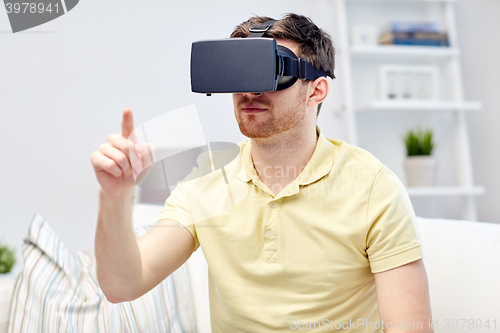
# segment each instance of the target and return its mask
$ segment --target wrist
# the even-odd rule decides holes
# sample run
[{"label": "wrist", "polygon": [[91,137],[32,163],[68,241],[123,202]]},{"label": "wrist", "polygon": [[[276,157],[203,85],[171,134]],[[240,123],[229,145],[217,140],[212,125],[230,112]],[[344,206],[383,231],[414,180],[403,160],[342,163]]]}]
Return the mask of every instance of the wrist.
[{"label": "wrist", "polygon": [[115,192],[106,192],[101,186],[99,189],[99,194],[100,200],[112,201],[117,202],[133,202],[135,194],[135,186],[133,186],[128,189],[123,191]]}]

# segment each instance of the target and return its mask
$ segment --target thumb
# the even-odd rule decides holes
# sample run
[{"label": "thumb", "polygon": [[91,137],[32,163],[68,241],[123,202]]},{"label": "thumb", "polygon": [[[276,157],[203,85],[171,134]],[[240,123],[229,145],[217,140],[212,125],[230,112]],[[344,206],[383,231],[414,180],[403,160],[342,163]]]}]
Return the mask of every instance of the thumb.
[{"label": "thumb", "polygon": [[133,118],[132,111],[128,108],[126,108],[123,113],[122,123],[121,125],[122,129],[121,134],[123,137],[127,139],[134,129]]}]

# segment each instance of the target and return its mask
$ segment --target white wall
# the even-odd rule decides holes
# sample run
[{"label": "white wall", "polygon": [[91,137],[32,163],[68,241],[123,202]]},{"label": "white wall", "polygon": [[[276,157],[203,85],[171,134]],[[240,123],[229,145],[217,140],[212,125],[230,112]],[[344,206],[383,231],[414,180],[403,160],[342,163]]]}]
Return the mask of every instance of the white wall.
[{"label": "white wall", "polygon": [[477,198],[479,220],[483,221],[500,223],[500,211],[498,206],[500,198],[500,149],[497,144],[500,140],[500,46],[498,33],[500,32],[500,1],[494,0],[463,0],[458,3],[457,10],[458,29],[460,45],[462,50],[464,93],[466,99],[482,101],[484,107],[482,111],[468,114],[469,127],[475,182],[485,187],[486,195]]},{"label": "white wall", "polygon": [[[132,107],[137,125],[165,112],[191,104],[197,104],[207,140],[239,142],[242,137],[234,119],[230,97],[225,95],[208,97],[190,93],[189,70],[190,43],[197,40],[227,37],[233,27],[254,14],[278,17],[287,12],[298,12],[312,17],[317,24],[333,34],[333,6],[331,0],[281,0],[271,1],[257,0],[247,3],[224,1],[169,2],[165,1],[119,1],[82,0],[71,12],[53,21],[25,32],[11,34],[6,12],[0,9],[0,112],[2,156],[0,166],[0,239],[16,246],[19,260],[22,240],[35,213],[41,213],[69,247],[76,250],[93,245],[97,211],[97,184],[90,162],[90,155],[106,138],[109,133],[120,131],[121,111],[126,107]],[[486,111],[470,117],[472,147],[481,147],[473,151],[476,183],[487,186],[487,195],[479,200],[481,221],[500,221],[500,216],[492,204],[497,197],[500,181],[496,175],[500,158],[488,153],[499,134],[493,126],[500,123],[495,110],[498,93],[493,87],[498,76],[498,45],[487,42],[497,40],[499,6],[497,1],[487,0],[466,1],[459,8],[461,40],[464,51],[464,73],[467,98],[484,100]],[[344,138],[341,124],[331,111],[338,88],[336,80],[332,85],[332,95],[322,111],[318,122],[328,136]],[[496,29],[485,26],[485,21],[496,25]],[[483,33],[489,37],[478,38]]]}]

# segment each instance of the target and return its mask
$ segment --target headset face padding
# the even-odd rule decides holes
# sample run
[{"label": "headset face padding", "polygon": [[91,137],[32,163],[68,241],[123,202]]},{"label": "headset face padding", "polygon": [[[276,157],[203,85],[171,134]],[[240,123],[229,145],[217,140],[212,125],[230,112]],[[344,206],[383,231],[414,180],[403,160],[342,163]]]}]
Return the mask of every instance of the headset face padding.
[{"label": "headset face padding", "polygon": [[[278,81],[277,90],[281,90],[286,89],[293,85],[297,80],[298,78],[291,76],[282,76],[278,75],[279,79]],[[297,57],[293,51],[288,48],[287,48],[283,46],[279,45],[277,46],[278,50],[278,53],[284,57],[289,57],[295,59],[297,59]]]}]

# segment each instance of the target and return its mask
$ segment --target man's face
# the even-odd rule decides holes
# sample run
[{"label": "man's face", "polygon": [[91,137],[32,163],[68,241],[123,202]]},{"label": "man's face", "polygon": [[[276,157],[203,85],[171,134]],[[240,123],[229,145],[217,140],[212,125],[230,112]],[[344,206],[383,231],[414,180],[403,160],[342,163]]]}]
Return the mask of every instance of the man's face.
[{"label": "man's face", "polygon": [[[235,114],[241,133],[250,138],[267,138],[279,133],[287,131],[299,125],[306,115],[307,90],[308,84],[298,79],[293,86],[283,90],[264,93],[259,96],[249,93],[245,93],[233,94],[233,99]],[[286,47],[292,50],[296,55],[300,57],[299,47],[297,43],[288,40],[276,39],[278,44]]]}]

